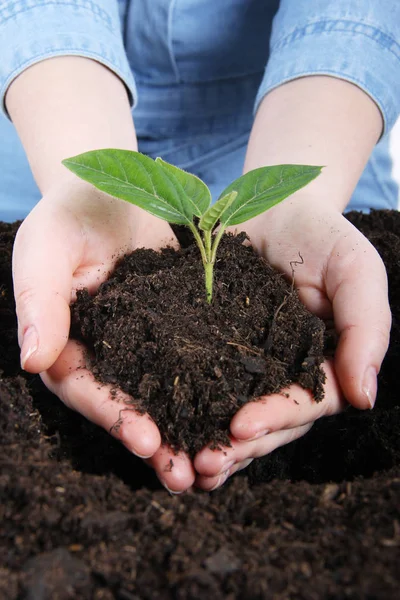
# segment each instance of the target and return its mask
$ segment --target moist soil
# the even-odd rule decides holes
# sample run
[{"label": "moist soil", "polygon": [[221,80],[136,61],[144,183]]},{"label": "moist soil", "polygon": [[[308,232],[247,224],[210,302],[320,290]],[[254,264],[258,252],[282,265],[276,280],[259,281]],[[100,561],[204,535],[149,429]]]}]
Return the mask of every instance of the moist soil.
[{"label": "moist soil", "polygon": [[[397,599],[399,586],[400,521],[400,398],[397,374],[400,346],[400,214],[381,210],[370,215],[350,214],[349,219],[371,239],[387,266],[393,322],[390,347],[379,377],[378,399],[374,411],[360,412],[350,408],[340,415],[320,420],[305,437],[255,462],[241,475],[237,475],[220,490],[211,494],[196,492],[171,497],[157,482],[155,475],[111,436],[67,409],[45,389],[39,378],[20,371],[11,276],[11,251],[17,225],[0,224],[0,445],[0,599],[104,599],[133,600],[214,598],[219,599]],[[274,390],[296,379],[318,394],[319,359],[312,343],[321,343],[321,334],[309,337],[315,322],[305,313],[308,341],[280,383],[265,383],[265,364],[283,360],[270,349],[269,334],[296,296],[289,283],[284,292],[277,292],[264,331],[250,340],[245,332],[236,337],[229,331],[228,340],[247,349],[225,343],[232,310],[246,313],[252,304],[256,311],[249,321],[252,325],[262,322],[262,304],[253,288],[236,289],[237,307],[217,270],[216,300],[225,310],[224,329],[214,333],[219,345],[212,358],[226,351],[226,358],[203,378],[208,383],[210,398],[217,398],[226,384],[230,394],[243,396],[242,404],[270,384]],[[208,314],[212,326],[216,317],[202,299],[202,277],[198,273],[195,292],[181,278],[178,297],[190,296],[196,319]],[[221,260],[235,266],[244,247],[236,240],[223,246]],[[172,433],[171,443],[194,450],[189,409],[182,421],[187,430],[184,439]],[[183,377],[174,373],[162,385],[162,392],[173,399]],[[167,260],[177,260],[167,270],[174,271],[194,250],[186,249],[178,260],[167,252]],[[96,302],[83,294],[81,300],[89,307],[88,324]],[[180,356],[173,330],[170,335],[171,353]],[[196,350],[194,361],[200,372],[204,354]],[[93,341],[98,373],[104,362]],[[230,381],[231,358],[241,366]],[[223,442],[214,431],[206,434],[218,444]],[[189,310],[184,331],[185,340],[191,323]],[[244,391],[235,387],[242,376],[246,381]],[[110,382],[118,367],[113,366],[106,376]],[[143,291],[147,280],[154,281],[143,273]],[[308,367],[314,367],[312,384]],[[139,369],[138,390],[143,378]],[[80,319],[81,331],[87,325]]]},{"label": "moist soil", "polygon": [[235,237],[226,235],[220,244],[216,268],[213,301],[207,304],[204,286],[204,275],[198,248],[193,244],[182,250],[165,249],[160,253],[142,248],[125,257],[108,280],[102,284],[93,298],[87,291],[78,292],[77,302],[72,307],[73,332],[92,353],[88,363],[99,382],[112,384],[128,393],[134,400],[132,404],[136,410],[149,413],[158,426],[164,442],[193,456],[205,446],[229,445],[229,424],[234,414],[247,402],[263,394],[278,392],[295,381],[310,390],[317,402],[322,399],[325,377],[320,365],[324,358],[324,323],[305,309],[295,290],[250,247],[243,245],[245,235]]}]

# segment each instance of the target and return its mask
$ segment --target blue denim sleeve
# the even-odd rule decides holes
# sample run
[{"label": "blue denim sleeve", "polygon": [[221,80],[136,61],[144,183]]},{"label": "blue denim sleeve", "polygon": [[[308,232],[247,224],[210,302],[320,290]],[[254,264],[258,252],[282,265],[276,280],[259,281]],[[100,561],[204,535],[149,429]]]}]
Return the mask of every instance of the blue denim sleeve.
[{"label": "blue denim sleeve", "polygon": [[132,103],[136,101],[135,83],[124,50],[118,4],[117,0],[18,0],[14,1],[0,2],[0,90],[1,110],[7,115],[4,100],[7,89],[13,80],[28,67],[42,60],[58,56],[74,55],[93,59],[108,67],[125,83]]},{"label": "blue denim sleeve", "polygon": [[256,100],[256,108],[267,93],[281,84],[300,77],[317,74],[334,76],[354,83],[366,92],[376,103],[380,109],[384,120],[384,131],[388,132],[394,124],[400,112],[400,0],[362,0],[281,0],[279,9],[275,17],[271,38],[270,56]]}]

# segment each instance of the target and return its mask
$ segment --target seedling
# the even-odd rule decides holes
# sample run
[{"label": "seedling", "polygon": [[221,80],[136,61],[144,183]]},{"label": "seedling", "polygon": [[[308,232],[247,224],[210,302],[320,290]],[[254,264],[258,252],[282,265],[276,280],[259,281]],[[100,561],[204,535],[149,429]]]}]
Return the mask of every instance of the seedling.
[{"label": "seedling", "polygon": [[82,179],[90,183],[100,190],[131,203],[172,224],[186,225],[192,232],[200,251],[205,273],[206,298],[211,303],[213,291],[213,276],[217,250],[222,236],[227,227],[240,224],[266,211],[309,183],[319,175],[322,167],[298,165],[281,165],[258,168],[238,178],[225,189],[216,202],[212,206],[210,192],[205,183],[196,176],[166,162],[160,158],[154,160],[138,152],[114,149],[106,149],[87,152],[63,161],[64,165]]}]

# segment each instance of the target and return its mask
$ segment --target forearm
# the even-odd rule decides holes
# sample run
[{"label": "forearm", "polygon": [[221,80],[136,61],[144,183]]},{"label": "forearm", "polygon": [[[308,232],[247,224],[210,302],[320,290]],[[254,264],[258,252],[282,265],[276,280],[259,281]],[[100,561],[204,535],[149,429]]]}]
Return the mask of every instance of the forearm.
[{"label": "forearm", "polygon": [[12,83],[6,97],[7,109],[22,141],[36,181],[43,194],[60,178],[71,176],[60,162],[65,158],[88,150],[109,147],[137,150],[136,137],[127,94],[124,84],[115,74],[97,62],[85,58],[66,56],[43,61],[27,69]]},{"label": "forearm", "polygon": [[266,165],[291,163],[298,164],[325,165],[322,174],[303,191],[299,191],[296,195],[300,197],[304,193],[343,210],[346,206],[382,130],[382,116],[377,106],[366,93],[351,83],[333,77],[311,76],[294,80],[275,89],[263,99],[256,116],[249,143],[245,166],[245,171]]}]

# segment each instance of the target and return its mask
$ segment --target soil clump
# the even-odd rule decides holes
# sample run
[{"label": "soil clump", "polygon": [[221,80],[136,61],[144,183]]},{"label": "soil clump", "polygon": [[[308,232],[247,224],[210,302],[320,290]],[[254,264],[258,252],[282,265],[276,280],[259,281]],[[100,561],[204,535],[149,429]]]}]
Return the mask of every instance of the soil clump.
[{"label": "soil clump", "polygon": [[142,249],[124,257],[110,277],[92,298],[87,291],[81,291],[72,309],[73,332],[94,353],[89,359],[90,368],[100,382],[113,384],[133,397],[133,407],[141,412],[148,412],[158,426],[164,442],[193,456],[206,445],[213,447],[229,444],[229,424],[234,414],[247,402],[263,394],[277,393],[295,381],[310,390],[317,402],[323,398],[324,374],[322,370],[325,325],[321,320],[308,312],[286,280],[248,246],[243,245],[244,235],[237,236],[225,235],[219,249],[212,305],[206,302],[203,270],[198,249],[194,244],[182,250],[165,249],[161,253]]},{"label": "soil clump", "polygon": [[349,408],[343,414],[320,420],[305,437],[255,462],[240,476],[236,476],[215,494],[197,493],[171,496],[159,486],[154,474],[107,433],[64,407],[43,385],[39,376],[32,376],[20,370],[11,275],[11,249],[17,225],[0,224],[0,522],[0,600],[60,600],[76,598],[84,600],[193,600],[213,598],[217,600],[397,600],[400,581],[398,562],[400,542],[400,395],[398,376],[400,341],[400,213],[383,211],[369,215],[351,214],[347,217],[371,239],[387,266],[393,322],[390,346],[379,377],[378,399],[373,411],[360,412]]}]

